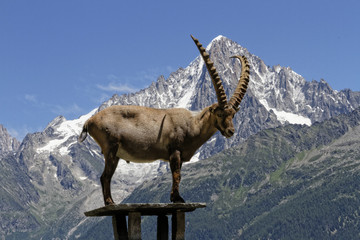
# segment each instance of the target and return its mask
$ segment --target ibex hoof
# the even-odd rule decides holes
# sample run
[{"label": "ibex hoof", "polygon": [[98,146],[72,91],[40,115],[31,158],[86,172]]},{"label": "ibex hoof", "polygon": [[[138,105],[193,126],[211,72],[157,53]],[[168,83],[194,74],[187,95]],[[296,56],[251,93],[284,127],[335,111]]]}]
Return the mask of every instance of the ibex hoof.
[{"label": "ibex hoof", "polygon": [[105,206],[111,205],[115,205],[114,201],[111,199],[107,199],[105,202]]},{"label": "ibex hoof", "polygon": [[177,203],[185,203],[184,199],[180,196],[176,196],[176,197],[171,196],[170,200],[172,201],[170,202]]}]

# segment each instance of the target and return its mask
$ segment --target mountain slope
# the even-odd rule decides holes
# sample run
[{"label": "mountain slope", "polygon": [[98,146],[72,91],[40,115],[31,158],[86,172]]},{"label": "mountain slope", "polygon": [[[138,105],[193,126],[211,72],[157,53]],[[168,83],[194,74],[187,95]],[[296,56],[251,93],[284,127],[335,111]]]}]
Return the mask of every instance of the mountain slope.
[{"label": "mountain slope", "polygon": [[21,238],[22,234],[37,230],[40,224],[28,209],[31,208],[31,204],[39,201],[40,196],[36,188],[31,183],[31,179],[26,171],[17,161],[15,157],[11,154],[7,154],[0,161],[0,232],[2,236],[10,234],[15,238]]},{"label": "mountain slope", "polygon": [[[227,150],[207,160],[184,166],[181,187],[182,196],[189,201],[208,202],[207,208],[188,215],[187,222],[187,238],[192,239],[357,239],[360,235],[360,218],[359,211],[360,195],[359,191],[360,169],[360,108],[347,115],[343,115],[311,126],[292,125],[261,131],[238,146]],[[171,186],[171,176],[166,175],[145,183],[134,191],[125,202],[153,202],[164,201],[168,195],[163,186]],[[151,229],[154,219],[148,219],[142,228],[149,234],[155,234]]]},{"label": "mountain slope", "polygon": [[12,137],[2,125],[0,125],[0,231],[1,235],[14,234],[15,236],[20,237],[22,232],[32,231],[36,229],[39,225],[35,218],[27,210],[32,202],[38,201],[39,195],[37,191],[30,182],[30,178],[25,169],[21,166],[14,155],[20,144],[16,139]]}]

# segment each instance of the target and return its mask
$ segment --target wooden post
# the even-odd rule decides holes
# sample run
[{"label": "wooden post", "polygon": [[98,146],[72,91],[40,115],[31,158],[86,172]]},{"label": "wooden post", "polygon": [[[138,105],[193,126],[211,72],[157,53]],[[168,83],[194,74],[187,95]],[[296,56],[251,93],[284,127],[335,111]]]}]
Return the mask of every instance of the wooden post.
[{"label": "wooden post", "polygon": [[114,235],[114,239],[117,240],[128,240],[128,236],[126,219],[126,215],[121,215],[120,214],[112,216],[112,220]]},{"label": "wooden post", "polygon": [[172,240],[184,240],[185,238],[185,213],[180,211],[176,211],[176,212],[172,214]]},{"label": "wooden post", "polygon": [[129,212],[128,219],[128,234],[129,240],[141,240],[141,213],[139,212]]},{"label": "wooden post", "polygon": [[168,240],[169,229],[168,222],[168,217],[165,215],[158,215],[157,222],[157,240]]}]

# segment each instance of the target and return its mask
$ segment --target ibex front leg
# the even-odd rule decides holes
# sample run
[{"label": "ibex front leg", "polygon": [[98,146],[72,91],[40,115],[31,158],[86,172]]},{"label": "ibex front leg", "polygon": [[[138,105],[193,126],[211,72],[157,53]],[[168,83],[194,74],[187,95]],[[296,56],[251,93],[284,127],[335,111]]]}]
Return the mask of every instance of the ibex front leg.
[{"label": "ibex front leg", "polygon": [[112,198],[111,193],[111,189],[110,185],[111,183],[111,179],[115,171],[118,164],[119,159],[116,155],[117,148],[113,146],[108,152],[104,154],[105,158],[105,167],[100,179],[101,181],[102,188],[104,200],[105,205],[110,205],[115,204]]},{"label": "ibex front leg", "polygon": [[181,172],[180,174],[182,163],[180,153],[180,151],[176,150],[170,156],[170,166],[172,174],[173,180],[172,189],[170,198],[171,202],[178,203],[183,203],[185,202],[183,198],[180,196],[179,191],[179,186],[181,178]]}]

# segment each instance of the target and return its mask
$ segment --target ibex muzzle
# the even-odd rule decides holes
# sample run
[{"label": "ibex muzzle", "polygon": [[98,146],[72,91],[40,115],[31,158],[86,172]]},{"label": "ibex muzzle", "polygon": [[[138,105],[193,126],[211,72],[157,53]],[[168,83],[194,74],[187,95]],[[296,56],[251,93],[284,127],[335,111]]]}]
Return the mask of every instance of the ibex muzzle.
[{"label": "ibex muzzle", "polygon": [[102,188],[105,205],[114,204],[111,194],[110,185],[111,179],[120,159],[124,159],[128,162],[149,162],[159,160],[169,161],[173,179],[172,190],[170,196],[171,202],[185,202],[179,193],[179,187],[181,176],[180,171],[183,162],[189,161],[196,151],[200,147],[214,134],[219,130],[224,137],[231,137],[234,133],[233,117],[239,109],[239,105],[245,95],[250,76],[248,60],[243,56],[234,56],[241,61],[242,69],[241,76],[234,93],[230,100],[228,101],[220,78],[208,54],[196,38],[191,36],[198,48],[210,75],[219,102],[205,108],[200,112],[192,112],[183,108],[159,109],[137,106],[111,106],[99,112],[86,121],[78,142],[84,141],[88,132],[100,147],[105,158],[105,168],[101,177]]}]

